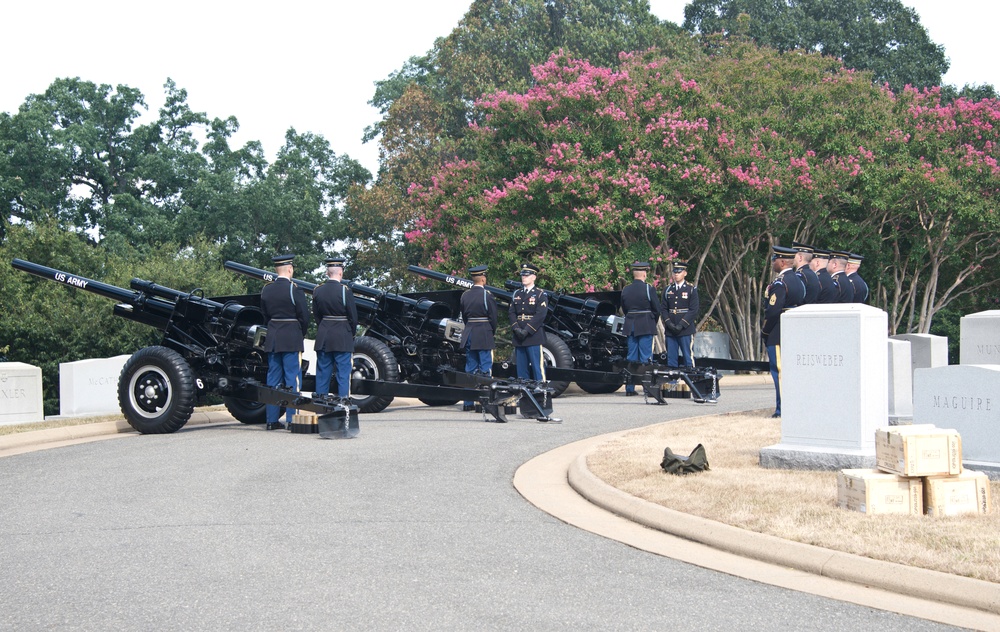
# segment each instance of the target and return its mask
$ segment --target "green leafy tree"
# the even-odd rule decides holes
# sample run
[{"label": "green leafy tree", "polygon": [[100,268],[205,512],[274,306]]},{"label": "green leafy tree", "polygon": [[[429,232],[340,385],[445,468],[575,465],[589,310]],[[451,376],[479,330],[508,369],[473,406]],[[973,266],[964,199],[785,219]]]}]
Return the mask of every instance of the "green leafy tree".
[{"label": "green leafy tree", "polygon": [[939,85],[949,66],[943,47],[931,41],[916,12],[898,0],[693,0],[685,9],[684,28],[696,33],[707,34],[719,33],[747,35],[763,46],[772,47],[782,52],[800,49],[819,52],[842,59],[846,67],[871,71],[878,83],[887,83],[896,91],[907,85],[930,87]]}]

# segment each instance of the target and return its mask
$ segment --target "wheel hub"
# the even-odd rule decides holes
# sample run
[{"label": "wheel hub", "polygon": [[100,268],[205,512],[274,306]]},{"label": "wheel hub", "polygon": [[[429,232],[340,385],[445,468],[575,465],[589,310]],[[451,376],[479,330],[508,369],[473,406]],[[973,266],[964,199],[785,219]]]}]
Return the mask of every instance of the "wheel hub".
[{"label": "wheel hub", "polygon": [[154,372],[144,373],[137,381],[134,392],[136,405],[144,411],[152,413],[163,408],[169,399],[169,393],[168,386],[162,376]]}]

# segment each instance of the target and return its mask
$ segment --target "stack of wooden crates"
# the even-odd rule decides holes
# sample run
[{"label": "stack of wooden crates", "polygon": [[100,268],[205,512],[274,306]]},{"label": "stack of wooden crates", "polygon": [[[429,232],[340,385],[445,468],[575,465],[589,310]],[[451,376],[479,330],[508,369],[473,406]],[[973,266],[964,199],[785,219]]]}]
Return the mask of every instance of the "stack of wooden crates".
[{"label": "stack of wooden crates", "polygon": [[884,428],[876,431],[876,469],[844,469],[838,475],[838,505],[844,508],[869,514],[901,514],[947,516],[988,513],[990,509],[990,489],[988,477],[983,473],[963,470],[961,438],[957,431],[925,424]]}]

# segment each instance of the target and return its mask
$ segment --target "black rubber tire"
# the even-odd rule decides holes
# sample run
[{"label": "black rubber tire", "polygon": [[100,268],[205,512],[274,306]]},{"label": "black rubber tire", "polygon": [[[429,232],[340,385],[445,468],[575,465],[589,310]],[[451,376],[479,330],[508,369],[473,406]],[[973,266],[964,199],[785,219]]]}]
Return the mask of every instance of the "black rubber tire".
[{"label": "black rubber tire", "polygon": [[[353,365],[352,378],[378,380],[389,382],[399,382],[399,372],[397,360],[389,348],[382,342],[376,339],[368,337],[358,337],[355,341],[352,363]],[[352,395],[351,400],[358,408],[360,413],[374,413],[383,410],[393,401],[393,397],[377,396],[356,397]]]},{"label": "black rubber tire", "polygon": [[196,396],[195,379],[189,364],[178,352],[163,346],[154,346],[141,349],[132,355],[125,364],[120,375],[118,389],[119,402],[125,418],[134,429],[143,434],[157,434],[172,433],[183,427],[192,415]]},{"label": "black rubber tire", "polygon": [[[545,337],[545,343],[542,350],[543,362],[546,366],[555,366],[559,368],[563,368],[572,369],[576,363],[567,344],[557,335],[550,332],[546,332]],[[554,389],[553,397],[558,397],[569,387],[569,382],[563,381],[550,381],[549,386]]]},{"label": "black rubber tire", "polygon": [[[568,345],[557,335],[546,331],[545,336],[545,341],[542,347],[543,362],[545,366],[552,366],[573,369],[575,362]],[[558,397],[568,388],[569,382],[563,381],[550,381],[549,386],[554,389],[553,397]],[[512,350],[511,357],[511,363],[515,363],[516,352]]]},{"label": "black rubber tire", "polygon": [[579,382],[577,384],[581,390],[587,393],[594,394],[607,394],[614,393],[622,387],[623,382],[616,384],[601,383]]},{"label": "black rubber tire", "polygon": [[231,415],[237,420],[245,424],[264,424],[266,421],[266,405],[262,403],[231,397],[224,397],[224,405]]}]

